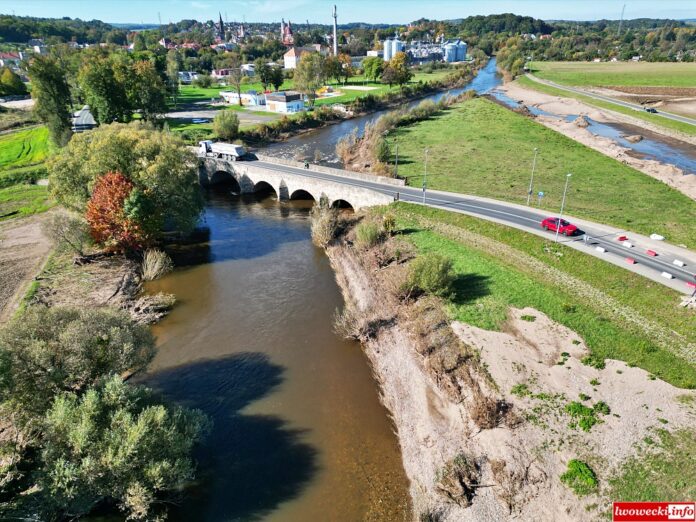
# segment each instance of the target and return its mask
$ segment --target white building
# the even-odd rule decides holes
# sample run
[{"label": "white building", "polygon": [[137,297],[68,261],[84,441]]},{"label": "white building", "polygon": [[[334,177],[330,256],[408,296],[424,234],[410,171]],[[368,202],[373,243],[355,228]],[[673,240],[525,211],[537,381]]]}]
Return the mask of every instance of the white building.
[{"label": "white building", "polygon": [[284,61],[284,69],[295,69],[301,58],[305,53],[321,52],[321,46],[318,44],[310,47],[293,47],[286,52],[283,57]]},{"label": "white building", "polygon": [[[263,93],[257,93],[257,91],[251,90],[250,91],[241,93],[241,101],[243,106],[258,106],[265,105],[266,101]],[[236,91],[220,91],[220,95],[227,104],[239,104],[239,97]]]},{"label": "white building", "polygon": [[251,63],[247,63],[249,64],[242,64],[241,69],[244,74],[251,77],[256,75],[255,74],[255,64]]},{"label": "white building", "polygon": [[277,91],[279,92],[267,93],[265,96],[267,110],[279,113],[295,113],[303,111],[305,109],[304,102],[304,97],[301,93],[294,91]]},{"label": "white building", "polygon": [[384,55],[384,51],[382,50],[368,50],[366,54],[369,57],[383,57]]}]

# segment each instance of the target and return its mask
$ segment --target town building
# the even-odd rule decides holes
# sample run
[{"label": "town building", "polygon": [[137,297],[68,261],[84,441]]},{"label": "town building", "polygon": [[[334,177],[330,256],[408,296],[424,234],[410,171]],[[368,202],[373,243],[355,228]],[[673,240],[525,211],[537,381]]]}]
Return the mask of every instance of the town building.
[{"label": "town building", "polygon": [[286,25],[282,18],[280,29],[280,33],[281,41],[284,45],[289,47],[294,45],[294,37],[290,20]]},{"label": "town building", "polygon": [[255,76],[255,64],[251,63],[246,63],[248,64],[242,64],[241,67],[242,72],[247,76],[251,77]]},{"label": "town building", "polygon": [[73,114],[72,121],[72,132],[78,133],[90,130],[97,126],[97,123],[92,115],[88,105],[86,105],[80,110]]},{"label": "town building", "polygon": [[187,85],[198,79],[198,73],[193,71],[178,71],[178,75],[180,83]]},{"label": "town building", "polygon": [[295,113],[303,111],[305,109],[304,102],[304,97],[301,93],[294,91],[277,91],[279,92],[267,93],[265,96],[267,110],[279,113]]},{"label": "town building", "polygon": [[295,69],[301,58],[302,54],[317,52],[321,52],[321,46],[318,44],[314,44],[313,46],[305,47],[293,47],[286,52],[283,57],[284,61],[284,69]]},{"label": "town building", "polygon": [[[261,106],[266,104],[266,99],[265,95],[254,90],[249,90],[251,91],[241,93],[241,104],[244,106]],[[239,104],[240,96],[236,91],[220,91],[220,95],[227,104]]]},{"label": "town building", "polygon": [[20,63],[26,56],[23,52],[0,52],[0,67],[7,67],[11,69],[15,70],[19,69]]}]

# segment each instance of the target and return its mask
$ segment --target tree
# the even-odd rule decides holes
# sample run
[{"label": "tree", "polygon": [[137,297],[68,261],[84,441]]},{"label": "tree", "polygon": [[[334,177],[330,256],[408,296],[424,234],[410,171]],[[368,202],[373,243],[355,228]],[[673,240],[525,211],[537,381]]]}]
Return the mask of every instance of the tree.
[{"label": "tree", "polygon": [[52,57],[36,56],[32,60],[27,69],[32,88],[32,97],[35,102],[34,110],[38,117],[47,125],[51,139],[56,146],[63,146],[69,141],[71,134],[71,99],[69,86],[64,72]]},{"label": "tree", "polygon": [[43,227],[47,235],[55,244],[58,250],[69,249],[79,256],[84,256],[86,247],[89,243],[89,232],[86,221],[82,217],[66,211],[56,211],[49,219],[45,221]]},{"label": "tree", "polygon": [[284,79],[283,69],[280,67],[271,67],[270,83],[274,88],[277,92],[279,90],[284,82],[285,78]]},{"label": "tree", "polygon": [[341,69],[342,65],[338,58],[334,56],[329,56],[325,58],[324,70],[324,74],[327,79],[329,78],[333,79],[337,83],[341,82],[342,75],[342,71]]},{"label": "tree", "polygon": [[42,506],[47,512],[44,519],[52,518],[51,514],[62,514],[64,518],[79,518],[89,512],[102,499],[114,500],[130,520],[162,520],[153,507],[162,505],[167,496],[181,490],[185,484],[193,478],[195,468],[190,456],[193,447],[209,429],[210,422],[202,412],[156,403],[151,391],[145,387],[125,384],[118,376],[112,376],[80,395],[73,392],[59,395],[45,417],[44,438],[39,481],[42,493],[48,497]]},{"label": "tree", "polygon": [[406,54],[398,51],[390,61],[388,66],[393,72],[393,83],[397,84],[401,87],[410,81],[413,75],[408,65],[408,58]]},{"label": "tree", "polygon": [[0,78],[0,94],[5,95],[23,95],[27,93],[26,87],[20,77],[9,68],[6,67],[1,69]]},{"label": "tree", "polygon": [[174,107],[176,108],[179,94],[179,82],[180,56],[176,50],[173,49],[168,51],[166,64],[167,90],[174,103]]},{"label": "tree", "polygon": [[294,85],[296,89],[306,95],[309,101],[310,107],[313,107],[317,96],[316,91],[324,84],[325,78],[325,58],[319,53],[313,52],[303,53],[294,73]]},{"label": "tree", "polygon": [[213,129],[216,135],[223,140],[227,141],[231,141],[237,138],[239,126],[239,119],[236,113],[231,110],[221,110],[215,117],[213,123]]},{"label": "tree", "polygon": [[157,121],[159,117],[166,111],[166,88],[164,83],[153,62],[148,60],[139,60],[134,63],[132,68],[133,74],[133,78],[129,95],[133,108],[140,111],[142,116],[145,121]]},{"label": "tree", "polygon": [[391,89],[392,84],[393,85],[397,83],[398,79],[398,72],[394,68],[387,64],[384,68],[381,74],[381,80],[383,84],[388,84]]},{"label": "tree", "polygon": [[89,226],[91,236],[94,241],[112,250],[123,251],[140,250],[152,242],[155,231],[147,231],[149,222],[145,216],[132,217],[130,211],[133,207],[137,208],[142,202],[137,200],[139,195],[134,189],[133,183],[118,172],[108,172],[99,178],[96,183],[86,209],[85,217]]},{"label": "tree", "polygon": [[117,79],[114,70],[114,61],[108,57],[96,57],[85,61],[78,74],[78,83],[93,116],[98,123],[126,122],[130,120],[131,114],[131,107],[127,95],[125,85]]},{"label": "tree", "polygon": [[343,80],[344,85],[355,74],[354,69],[352,64],[352,60],[350,55],[342,53],[338,55],[338,60],[341,67],[340,70],[340,76]]},{"label": "tree", "polygon": [[262,85],[264,91],[266,91],[268,86],[272,83],[272,67],[268,65],[267,60],[263,57],[259,57],[254,61],[255,69],[255,73]]},{"label": "tree", "polygon": [[369,79],[376,82],[380,77],[384,68],[385,63],[383,59],[379,57],[369,57],[362,61],[362,65],[364,72],[365,76]]},{"label": "tree", "polygon": [[106,375],[144,369],[155,355],[154,338],[146,327],[136,324],[123,312],[107,308],[74,308],[37,306],[29,308],[20,318],[13,321],[0,335],[0,349],[10,377],[4,381],[0,393],[3,401],[12,405],[26,421],[42,416],[48,409],[56,394],[67,391],[80,393]]},{"label": "tree", "polygon": [[124,203],[128,216],[155,238],[159,237],[165,222],[181,231],[190,231],[195,225],[203,207],[194,155],[179,138],[169,133],[163,133],[138,122],[127,124],[114,124],[102,126],[90,132],[76,135],[67,147],[52,159],[49,168],[50,187],[57,200],[66,207],[84,213],[98,179],[107,172],[119,172],[133,184],[133,192]]},{"label": "tree", "polygon": [[244,74],[241,68],[242,62],[241,57],[238,52],[230,53],[228,61],[230,71],[229,80],[233,87],[234,87],[237,94],[238,102],[239,106],[242,106],[241,89],[242,79],[244,78]]}]

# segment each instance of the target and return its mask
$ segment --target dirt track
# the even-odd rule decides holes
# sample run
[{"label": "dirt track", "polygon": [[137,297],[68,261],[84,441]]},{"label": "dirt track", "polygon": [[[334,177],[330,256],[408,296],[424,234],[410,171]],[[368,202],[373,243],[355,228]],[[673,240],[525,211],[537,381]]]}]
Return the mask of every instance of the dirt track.
[{"label": "dirt track", "polygon": [[45,261],[51,248],[51,242],[44,234],[41,227],[41,223],[45,218],[45,214],[24,219],[8,221],[0,224],[0,322],[4,322],[13,314],[30,283]]}]

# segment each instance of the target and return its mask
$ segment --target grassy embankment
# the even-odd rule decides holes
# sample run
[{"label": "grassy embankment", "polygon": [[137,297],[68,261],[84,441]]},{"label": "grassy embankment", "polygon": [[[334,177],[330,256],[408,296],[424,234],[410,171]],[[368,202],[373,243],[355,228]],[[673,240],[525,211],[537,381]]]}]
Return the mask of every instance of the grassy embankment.
[{"label": "grassy embankment", "polygon": [[485,196],[521,204],[525,203],[530,177],[534,147],[540,147],[533,190],[546,193],[540,207],[556,214],[560,206],[566,173],[573,173],[569,186],[565,213],[644,234],[661,233],[672,242],[696,246],[696,234],[692,215],[696,215],[696,202],[664,184],[632,168],[572,140],[527,118],[485,99],[477,98],[455,106],[426,121],[407,127],[399,128],[390,134],[389,142],[393,145],[397,139],[399,151],[399,175],[404,176],[410,185],[420,186],[423,178],[424,149],[428,147],[428,188]]},{"label": "grassy embankment", "polygon": [[447,301],[450,317],[485,329],[500,330],[505,324],[509,307],[533,307],[576,332],[584,339],[592,354],[592,362],[608,358],[621,360],[641,368],[678,387],[696,388],[696,365],[683,359],[681,350],[696,345],[696,314],[678,306],[680,294],[659,284],[580,252],[556,246],[548,240],[507,227],[464,215],[402,203],[387,208],[394,213],[406,240],[414,244],[419,252],[437,252],[452,259],[457,276],[453,294]]},{"label": "grassy embankment", "polygon": [[652,87],[688,87],[692,88],[696,86],[696,68],[693,63],[629,62],[531,62],[530,67],[533,73],[537,76],[560,84],[583,87],[587,86],[598,87],[630,86],[639,87],[647,86]]},{"label": "grassy embankment", "polygon": [[43,163],[51,151],[48,139],[48,130],[44,127],[35,127],[0,135],[0,220],[10,217],[26,216],[44,211],[51,207],[48,197],[47,187],[31,184],[38,179],[47,177]]},{"label": "grassy embankment", "polygon": [[[648,63],[644,62],[630,63],[617,62],[613,63],[561,62],[533,62],[531,65],[533,73],[540,78],[575,87],[648,87],[693,88],[696,84],[696,69],[691,63]],[[556,96],[573,98],[596,107],[613,111],[690,135],[696,136],[696,126],[666,118],[658,114],[653,114],[636,110],[586,96],[566,91],[536,82],[525,77],[521,77],[516,80],[520,86]]]}]

